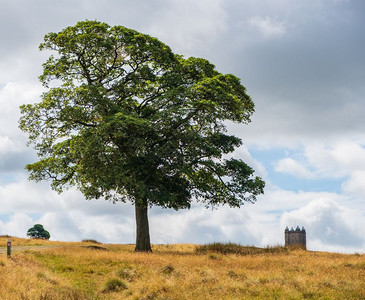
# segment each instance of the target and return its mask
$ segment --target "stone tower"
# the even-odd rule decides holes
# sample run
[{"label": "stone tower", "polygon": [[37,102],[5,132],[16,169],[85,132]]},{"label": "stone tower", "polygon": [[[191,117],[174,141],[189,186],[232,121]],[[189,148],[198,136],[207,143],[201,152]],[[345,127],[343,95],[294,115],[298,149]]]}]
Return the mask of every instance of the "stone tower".
[{"label": "stone tower", "polygon": [[287,226],[285,229],[285,247],[298,247],[306,249],[306,232],[303,226],[301,230],[298,225],[294,231],[294,228],[289,229]]}]

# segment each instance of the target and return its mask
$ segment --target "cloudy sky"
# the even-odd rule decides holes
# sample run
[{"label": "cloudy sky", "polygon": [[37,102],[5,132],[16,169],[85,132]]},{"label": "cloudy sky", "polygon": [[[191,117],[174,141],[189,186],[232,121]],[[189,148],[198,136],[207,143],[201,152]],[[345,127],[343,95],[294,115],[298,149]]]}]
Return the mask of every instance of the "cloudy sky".
[{"label": "cloudy sky", "polygon": [[216,241],[228,241],[249,245],[261,246],[284,244],[284,227],[304,226],[307,231],[307,245],[310,250],[365,253],[365,2],[353,0],[167,0],[77,0],[48,1],[44,0],[0,0],[0,105],[0,233],[25,237],[27,229],[36,223],[41,223],[51,234],[53,240],[76,241],[90,237],[106,243],[134,243],[135,235],[134,208],[129,204],[114,204],[101,200],[86,201],[78,191],[71,189],[60,195],[50,190],[49,183],[28,182],[24,166],[36,159],[34,151],[26,146],[27,136],[18,129],[19,109],[20,104],[37,102],[43,90],[38,80],[46,54],[38,51],[38,46],[47,32],[57,32],[84,19],[103,21],[111,25],[122,25],[159,38],[179,54],[207,58],[223,73],[232,73],[241,78],[256,106],[256,111],[249,125],[229,124],[229,130],[243,139],[244,145],[233,154],[247,161],[266,182],[265,194],[259,198],[256,204],[248,204],[239,209],[224,207],[212,211],[196,204],[191,210],[172,211],[155,208],[150,211],[151,239],[153,243],[204,243]]}]

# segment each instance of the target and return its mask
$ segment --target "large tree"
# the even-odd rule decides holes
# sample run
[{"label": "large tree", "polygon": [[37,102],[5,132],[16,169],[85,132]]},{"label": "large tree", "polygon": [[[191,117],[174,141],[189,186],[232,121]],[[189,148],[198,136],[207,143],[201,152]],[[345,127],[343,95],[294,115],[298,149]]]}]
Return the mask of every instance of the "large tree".
[{"label": "large tree", "polygon": [[60,193],[65,187],[75,186],[89,199],[102,197],[112,201],[130,201],[134,204],[137,229],[135,251],[151,251],[147,211],[153,205],[176,209],[189,208],[193,199],[203,202],[208,206],[227,204],[232,207],[239,207],[246,201],[255,203],[257,195],[263,193],[264,183],[260,178],[253,175],[254,170],[241,160],[227,157],[237,147],[241,145],[241,139],[226,133],[226,120],[248,124],[255,105],[238,78],[230,74],[222,74],[215,70],[215,66],[205,59],[191,57],[187,59],[173,53],[169,47],[155,38],[121,26],[112,26],[96,21],[82,21],[57,33],[48,33],[39,49],[54,52],[44,64],[40,80],[46,89],[39,103],[21,106],[20,128],[29,134],[29,140],[38,152],[39,161],[26,166],[32,180],[51,180],[51,186]]}]

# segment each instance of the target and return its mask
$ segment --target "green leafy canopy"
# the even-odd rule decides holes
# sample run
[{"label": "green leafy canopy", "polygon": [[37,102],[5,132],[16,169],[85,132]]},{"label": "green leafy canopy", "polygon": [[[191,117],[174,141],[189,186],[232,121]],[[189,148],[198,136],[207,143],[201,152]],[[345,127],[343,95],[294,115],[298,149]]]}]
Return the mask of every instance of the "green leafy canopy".
[{"label": "green leafy canopy", "polygon": [[204,202],[208,207],[223,204],[238,207],[246,201],[255,202],[257,195],[263,193],[264,183],[261,178],[253,176],[254,170],[241,160],[224,158],[243,143],[238,137],[227,135],[225,121],[248,123],[254,110],[254,104],[238,78],[233,75],[219,73],[211,63],[204,59],[191,57],[186,59],[173,53],[169,47],[157,39],[122,26],[110,26],[104,23],[86,20],[59,32],[46,35],[39,49],[54,51],[45,63],[40,80],[47,89],[39,103],[21,106],[20,128],[29,134],[29,141],[38,152],[39,161],[26,166],[33,180],[51,180],[52,187],[60,193],[65,187],[75,186],[89,199],[103,197],[110,200],[140,202],[174,209],[189,208],[193,198]]},{"label": "green leafy canopy", "polygon": [[39,224],[35,224],[33,227],[29,228],[27,232],[27,236],[31,237],[32,238],[50,239],[50,235],[48,231],[44,229],[43,225]]}]

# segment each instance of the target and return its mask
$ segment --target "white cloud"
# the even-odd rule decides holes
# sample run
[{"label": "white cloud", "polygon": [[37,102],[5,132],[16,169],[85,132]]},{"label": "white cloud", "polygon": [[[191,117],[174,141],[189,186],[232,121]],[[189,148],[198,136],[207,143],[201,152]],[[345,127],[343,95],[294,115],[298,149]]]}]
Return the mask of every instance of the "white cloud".
[{"label": "white cloud", "polygon": [[0,220],[0,234],[15,236],[20,237],[25,237],[28,229],[32,226],[34,225],[31,218],[28,215],[21,212],[17,212],[17,213],[12,214],[7,222],[1,222]]},{"label": "white cloud", "polygon": [[51,240],[72,241],[80,241],[80,229],[76,226],[75,222],[66,211],[61,211],[57,213],[53,212],[49,212],[45,213],[42,217],[34,221],[34,223],[41,224],[43,225],[45,229],[49,232],[51,236]]},{"label": "white cloud", "polygon": [[362,146],[360,141],[355,141],[342,139],[332,143],[313,143],[305,148],[305,155],[307,158],[309,163],[319,170],[318,172],[325,176],[333,177],[336,176],[348,176],[352,171],[365,170],[365,150]]},{"label": "white cloud", "polygon": [[342,184],[342,188],[345,193],[352,195],[358,196],[363,199],[364,199],[365,195],[365,168],[364,170],[352,172],[349,178]]},{"label": "white cloud", "polygon": [[[113,208],[119,212],[119,214],[113,214],[101,213],[92,215],[78,211],[68,214],[73,223],[72,231],[79,230],[79,240],[91,238],[102,242],[117,243],[135,243],[135,230],[134,207],[130,204],[123,204],[119,203]],[[62,227],[63,221],[58,224],[62,225],[57,228],[58,232],[63,233]],[[113,206],[113,203],[103,203],[103,206]]]},{"label": "white cloud", "polygon": [[3,156],[4,156],[11,152],[17,152],[21,151],[21,146],[12,140],[7,136],[0,136],[0,157]]},{"label": "white cloud", "polygon": [[20,105],[34,102],[38,100],[42,92],[42,87],[38,84],[23,82],[7,82],[0,90],[0,103],[1,107],[0,114],[0,136],[5,136],[14,143],[24,142],[25,138],[25,135],[21,133],[18,127],[18,121],[20,117],[20,111],[19,107]]},{"label": "white cloud", "polygon": [[277,172],[284,173],[292,175],[296,177],[310,179],[310,178],[314,178],[314,174],[313,174],[302,165],[293,159],[291,158],[284,158],[277,162],[275,166],[275,171]]},{"label": "white cloud", "polygon": [[45,184],[38,184],[28,181],[24,178],[18,178],[19,181],[4,185],[0,185],[0,214],[10,214],[13,212],[19,212],[31,214],[32,213],[43,213],[49,210],[56,210],[62,208],[61,203],[57,197],[57,193],[50,191],[49,187]]},{"label": "white cloud", "polygon": [[114,204],[110,202],[102,200],[85,201],[81,193],[73,189],[68,190],[60,195],[50,189],[47,183],[38,183],[22,181],[0,186],[0,215],[11,215],[10,220],[0,223],[0,233],[22,237],[26,237],[27,228],[37,223],[43,224],[45,228],[49,231],[53,240],[76,241],[87,238],[92,238],[104,242],[112,242],[129,243],[134,241],[135,226],[134,221],[134,210],[131,204],[118,203]]}]

